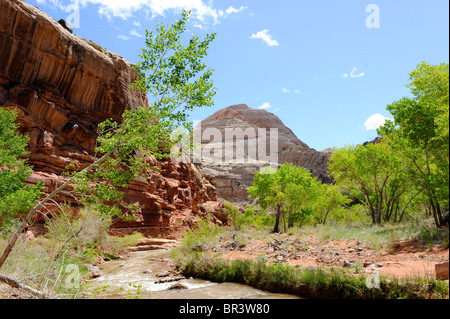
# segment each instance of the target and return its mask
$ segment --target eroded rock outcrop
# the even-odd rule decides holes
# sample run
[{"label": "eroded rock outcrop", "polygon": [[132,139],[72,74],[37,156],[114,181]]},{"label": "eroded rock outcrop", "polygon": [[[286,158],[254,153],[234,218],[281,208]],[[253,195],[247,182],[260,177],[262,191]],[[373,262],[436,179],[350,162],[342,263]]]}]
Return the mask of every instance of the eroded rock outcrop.
[{"label": "eroded rock outcrop", "polygon": [[[195,136],[201,136],[202,155],[201,160],[202,170],[207,174],[215,177],[219,197],[229,201],[248,201],[247,189],[252,183],[254,172],[268,165],[275,167],[287,162],[309,169],[318,179],[325,183],[330,183],[331,179],[327,174],[327,166],[332,150],[317,151],[311,148],[296,137],[294,133],[288,128],[283,123],[277,116],[264,110],[255,110],[244,104],[224,108],[201,122],[194,132]],[[258,129],[263,129],[264,138],[259,140],[260,135]],[[270,129],[277,129],[277,135],[271,135]],[[230,150],[233,160],[227,160]],[[271,155],[276,155],[276,164],[272,159]],[[238,158],[240,151],[244,158]],[[261,147],[263,146],[262,152],[263,156],[260,158]],[[276,147],[272,143],[276,140]]]},{"label": "eroded rock outcrop", "polygon": [[[34,173],[28,181],[34,183],[44,180],[46,193],[50,192],[63,180],[62,173],[70,163],[75,162],[77,168],[82,168],[93,162],[98,124],[108,118],[119,120],[124,109],[137,107],[141,103],[146,103],[146,98],[128,88],[136,76],[129,62],[118,55],[108,51],[71,33],[55,20],[38,9],[19,0],[0,0],[0,107],[17,109],[21,132],[29,136],[29,164],[34,165]],[[172,234],[184,226],[189,226],[195,214],[203,214],[198,207],[201,203],[216,200],[214,181],[206,178],[198,168],[189,163],[174,163],[169,160],[153,163],[162,167],[159,172],[149,172],[148,176],[133,183],[126,191],[125,201],[146,206],[137,214],[137,222],[116,221],[111,228],[113,233],[124,234],[139,230],[145,234]],[[55,197],[56,203],[49,204],[43,214],[53,210],[57,203],[69,202],[76,206],[79,202],[69,194],[63,193]]]}]

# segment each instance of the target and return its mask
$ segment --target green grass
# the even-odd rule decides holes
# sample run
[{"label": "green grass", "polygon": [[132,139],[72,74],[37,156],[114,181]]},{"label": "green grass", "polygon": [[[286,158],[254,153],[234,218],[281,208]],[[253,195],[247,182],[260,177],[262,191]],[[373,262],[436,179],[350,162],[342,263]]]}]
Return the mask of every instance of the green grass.
[{"label": "green grass", "polygon": [[440,229],[423,225],[411,225],[405,224],[403,225],[390,225],[366,227],[331,226],[327,225],[308,226],[292,231],[298,235],[315,235],[320,240],[326,241],[330,240],[342,240],[357,241],[374,249],[389,248],[403,240],[415,240],[419,241],[424,245],[430,247],[434,245],[441,245],[448,249],[449,237],[448,228]]}]

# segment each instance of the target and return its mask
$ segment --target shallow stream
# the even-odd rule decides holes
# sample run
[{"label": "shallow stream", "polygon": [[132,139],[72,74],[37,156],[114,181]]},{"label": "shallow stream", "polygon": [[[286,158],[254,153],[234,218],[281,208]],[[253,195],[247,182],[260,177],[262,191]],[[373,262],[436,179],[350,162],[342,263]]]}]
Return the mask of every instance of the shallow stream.
[{"label": "shallow stream", "polygon": [[[154,250],[152,251],[133,252],[123,258],[106,262],[99,266],[102,275],[95,280],[92,284],[92,288],[99,288],[109,286],[108,291],[119,291],[113,295],[110,294],[99,298],[122,298],[128,294],[130,296],[137,291],[136,287],[140,286],[140,291],[138,295],[141,299],[301,299],[297,296],[263,291],[246,285],[235,283],[218,283],[205,280],[189,278],[174,282],[156,283],[160,278],[156,275],[166,272],[172,268],[168,264],[170,261],[170,250]],[[188,289],[174,289],[168,290],[168,288],[178,283]]]}]

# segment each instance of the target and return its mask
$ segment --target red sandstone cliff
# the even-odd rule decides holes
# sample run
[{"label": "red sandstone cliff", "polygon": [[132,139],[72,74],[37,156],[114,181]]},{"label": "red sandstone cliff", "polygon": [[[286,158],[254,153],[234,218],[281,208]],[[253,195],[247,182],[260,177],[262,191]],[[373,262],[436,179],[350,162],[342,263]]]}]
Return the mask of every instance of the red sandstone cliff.
[{"label": "red sandstone cliff", "polygon": [[[108,118],[119,120],[124,110],[138,106],[141,99],[139,94],[130,91],[129,86],[135,79],[135,73],[131,69],[131,64],[118,55],[110,52],[67,31],[55,20],[38,9],[19,0],[0,0],[0,107],[14,108],[18,110],[21,133],[29,135],[29,164],[34,165],[34,172],[29,181],[34,183],[44,179],[47,193],[53,190],[62,179],[61,174],[69,163],[75,160],[80,168],[92,163],[98,124]],[[163,168],[158,172],[154,172],[132,184],[126,192],[125,201],[146,206],[137,215],[137,222],[116,221],[111,229],[114,234],[125,234],[137,230],[147,234],[173,234],[185,226],[190,226],[191,220],[199,211],[198,204],[216,200],[214,181],[205,178],[193,164],[154,161]],[[54,199],[59,203],[67,202],[77,205],[76,199],[62,193]],[[51,210],[56,204],[51,204],[46,207]],[[41,212],[46,215],[48,209]]]}]

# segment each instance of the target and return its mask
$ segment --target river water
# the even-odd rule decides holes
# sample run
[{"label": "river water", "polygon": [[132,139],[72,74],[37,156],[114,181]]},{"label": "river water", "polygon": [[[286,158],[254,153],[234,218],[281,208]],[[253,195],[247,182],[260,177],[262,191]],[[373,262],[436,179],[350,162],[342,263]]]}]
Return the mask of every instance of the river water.
[{"label": "river water", "polygon": [[[154,250],[152,251],[134,252],[130,253],[124,258],[114,260],[106,262],[99,266],[102,275],[91,284],[92,288],[97,288],[108,287],[107,291],[111,292],[97,298],[119,299],[117,298],[133,298],[137,296],[143,299],[300,299],[300,297],[287,294],[273,293],[257,289],[246,285],[235,283],[218,283],[205,280],[191,278],[187,279],[183,279],[176,282],[154,283],[162,278],[157,278],[157,274],[164,273],[170,269],[166,262],[170,259],[170,250]],[[188,289],[176,289],[168,290],[168,288],[177,283],[181,284]],[[137,286],[141,286],[138,294],[136,296]],[[109,293],[117,291],[112,295]]]}]

